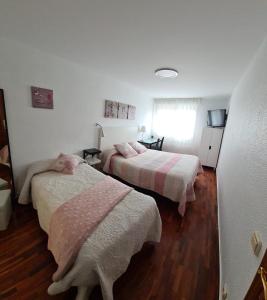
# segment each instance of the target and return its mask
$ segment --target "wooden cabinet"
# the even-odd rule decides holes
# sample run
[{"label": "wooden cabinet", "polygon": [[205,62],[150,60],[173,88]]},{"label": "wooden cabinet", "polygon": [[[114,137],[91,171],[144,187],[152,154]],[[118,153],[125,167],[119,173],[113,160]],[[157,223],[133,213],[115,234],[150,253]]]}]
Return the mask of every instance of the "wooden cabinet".
[{"label": "wooden cabinet", "polygon": [[217,128],[207,127],[203,129],[203,130],[200,149],[199,155],[202,165],[211,167],[216,168],[220,151],[224,128]]}]

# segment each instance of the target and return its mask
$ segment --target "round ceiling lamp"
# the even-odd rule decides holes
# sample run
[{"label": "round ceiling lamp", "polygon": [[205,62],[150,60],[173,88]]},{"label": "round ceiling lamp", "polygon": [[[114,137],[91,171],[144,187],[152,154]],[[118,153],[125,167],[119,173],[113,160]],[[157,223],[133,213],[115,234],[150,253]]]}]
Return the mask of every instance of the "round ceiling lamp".
[{"label": "round ceiling lamp", "polygon": [[155,71],[155,75],[161,78],[176,78],[178,75],[178,71],[172,68],[160,68],[156,70]]}]

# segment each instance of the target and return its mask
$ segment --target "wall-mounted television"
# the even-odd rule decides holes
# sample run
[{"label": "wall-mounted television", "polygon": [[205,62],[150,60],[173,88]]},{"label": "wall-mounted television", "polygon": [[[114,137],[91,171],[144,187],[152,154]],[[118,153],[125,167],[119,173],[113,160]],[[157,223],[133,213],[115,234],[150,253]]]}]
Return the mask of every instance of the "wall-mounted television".
[{"label": "wall-mounted television", "polygon": [[208,126],[213,127],[225,127],[227,117],[226,110],[227,109],[218,109],[214,110],[208,110],[208,118],[207,122]]}]

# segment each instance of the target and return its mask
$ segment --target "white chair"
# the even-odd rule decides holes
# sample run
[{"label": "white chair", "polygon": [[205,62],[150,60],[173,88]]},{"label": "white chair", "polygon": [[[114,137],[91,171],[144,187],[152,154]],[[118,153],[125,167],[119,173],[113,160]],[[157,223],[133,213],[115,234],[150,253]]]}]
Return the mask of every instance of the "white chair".
[{"label": "white chair", "polygon": [[0,230],[5,230],[7,229],[10,218],[12,212],[11,201],[11,190],[9,189],[7,190],[0,190]]}]

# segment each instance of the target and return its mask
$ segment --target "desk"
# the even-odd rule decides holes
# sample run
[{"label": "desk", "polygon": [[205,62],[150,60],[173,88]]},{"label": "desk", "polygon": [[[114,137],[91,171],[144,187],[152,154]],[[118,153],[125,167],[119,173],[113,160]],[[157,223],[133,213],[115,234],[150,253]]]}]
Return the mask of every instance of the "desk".
[{"label": "desk", "polygon": [[158,141],[158,139],[152,138],[146,138],[148,139],[139,140],[138,142],[142,144],[148,148],[151,149],[152,145],[157,145]]}]

